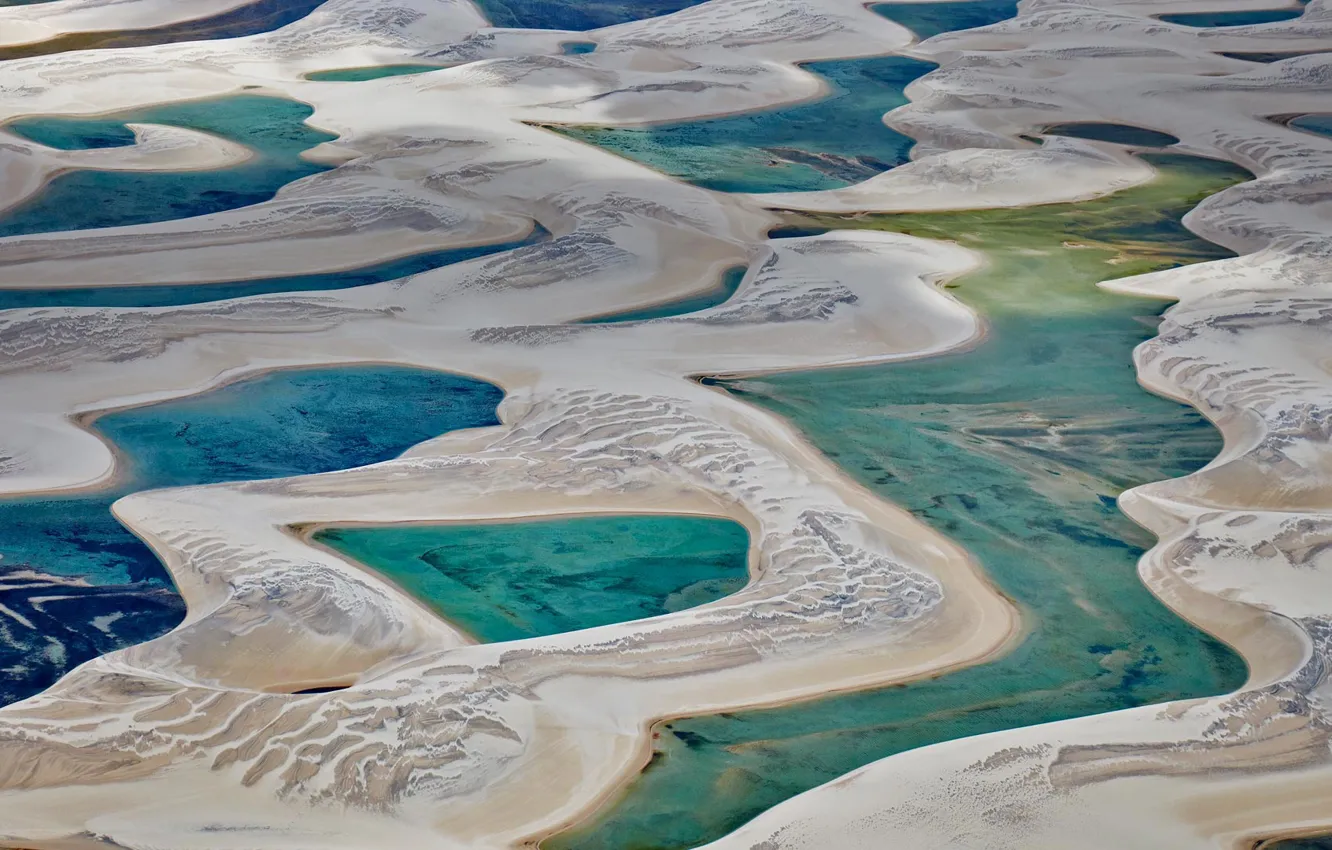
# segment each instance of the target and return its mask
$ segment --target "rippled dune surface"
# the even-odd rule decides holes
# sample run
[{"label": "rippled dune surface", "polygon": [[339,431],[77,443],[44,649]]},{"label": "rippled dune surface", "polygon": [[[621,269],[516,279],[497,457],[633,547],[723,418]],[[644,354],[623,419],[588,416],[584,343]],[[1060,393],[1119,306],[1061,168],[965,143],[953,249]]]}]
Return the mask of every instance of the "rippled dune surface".
[{"label": "rippled dune surface", "polygon": [[1329,443],[1332,237],[1332,5],[1229,0],[982,0],[864,4],[847,0],[55,0],[0,3],[0,846],[24,850],[292,850],[365,847],[794,850],[801,848],[1316,848],[1332,833],[1332,584]]}]

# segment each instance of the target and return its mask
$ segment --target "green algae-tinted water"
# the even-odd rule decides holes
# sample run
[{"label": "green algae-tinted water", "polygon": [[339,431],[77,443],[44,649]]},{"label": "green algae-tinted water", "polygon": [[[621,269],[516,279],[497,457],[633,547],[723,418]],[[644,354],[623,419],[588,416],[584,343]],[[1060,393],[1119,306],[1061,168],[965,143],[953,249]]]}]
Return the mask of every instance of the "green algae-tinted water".
[{"label": "green algae-tinted water", "polygon": [[648,320],[688,314],[721,305],[731,298],[739,288],[748,269],[744,266],[735,266],[724,272],[717,287],[699,294],[639,309],[606,315],[585,320],[583,324],[606,324]]},{"label": "green algae-tinted water", "polygon": [[518,248],[549,239],[550,233],[538,225],[526,239],[504,243],[425,252],[353,269],[324,273],[202,284],[139,286],[76,287],[48,289],[0,289],[0,309],[60,307],[166,307],[269,294],[345,289],[399,279],[445,266]]},{"label": "green algae-tinted water", "polygon": [[1131,348],[1151,336],[1161,304],[1098,291],[1096,281],[1228,254],[1188,233],[1178,219],[1201,198],[1247,176],[1229,164],[1169,155],[1151,155],[1163,174],[1155,183],[1097,201],[1009,210],[857,217],[813,216],[792,221],[799,226],[876,228],[956,240],[989,255],[990,265],[950,285],[951,292],[987,316],[991,333],[979,347],[965,353],[897,364],[716,382],[726,390],[787,418],[856,479],[967,547],[1004,591],[1022,605],[1033,632],[1014,652],[997,661],[925,681],[769,709],[704,716],[658,724],[653,761],[622,798],[580,828],[545,841],[545,850],[655,850],[694,847],[722,836],[770,806],[876,759],[938,741],[1168,700],[1221,693],[1241,685],[1246,674],[1242,659],[1165,608],[1138,580],[1135,562],[1154,539],[1117,510],[1114,498],[1128,486],[1191,472],[1210,460],[1222,447],[1217,433],[1192,409],[1141,390],[1132,367]]},{"label": "green algae-tinted water", "polygon": [[44,117],[13,122],[8,127],[41,135],[67,149],[95,144],[95,139],[113,138],[129,123],[159,123],[209,132],[247,146],[259,155],[231,168],[183,172],[127,172],[76,170],[54,178],[43,191],[16,207],[0,214],[0,237],[34,233],[140,224],[190,217],[267,201],[285,184],[328,168],[301,158],[300,153],[336,137],[303,123],[314,111],[307,105],[282,98],[254,95],[235,95],[222,98],[184,102],[115,114],[98,119]]},{"label": "green algae-tinted water", "polygon": [[1043,132],[1047,135],[1071,137],[1103,141],[1138,147],[1166,147],[1176,144],[1180,141],[1177,137],[1166,133],[1129,125],[1101,122],[1074,122],[1047,126]]},{"label": "green algae-tinted water", "polygon": [[747,581],[748,534],[742,525],[726,520],[701,516],[605,516],[469,525],[416,525],[324,529],[314,539],[379,572],[484,643],[553,634],[658,615],[712,601],[741,589]]},{"label": "green algae-tinted water", "polygon": [[319,82],[359,82],[389,77],[420,74],[439,70],[448,66],[423,64],[398,64],[394,65],[369,66],[314,72],[305,75],[306,80]]},{"label": "green algae-tinted water", "polygon": [[735,192],[774,192],[831,189],[858,182],[905,161],[914,141],[886,127],[882,115],[908,101],[903,91],[906,85],[937,66],[901,56],[809,63],[801,67],[824,78],[833,90],[827,97],[803,104],[709,120],[664,124],[643,128],[555,127],[559,132],[645,164],[670,175],[710,189]]},{"label": "green algae-tinted water", "polygon": [[963,2],[899,3],[880,3],[870,7],[872,11],[911,30],[920,41],[942,33],[970,29],[988,25],[1014,17],[1017,13],[1017,0],[964,0]]},{"label": "green algae-tinted water", "polygon": [[1242,26],[1276,22],[1300,17],[1305,9],[1301,6],[1294,8],[1201,12],[1169,14],[1157,15],[1158,19],[1166,22],[1201,28],[1208,27],[1219,27]]},{"label": "green algae-tinted water", "polygon": [[[430,371],[380,366],[283,371],[235,383],[202,395],[108,414],[96,420],[94,428],[120,448],[125,461],[122,479],[111,490],[68,496],[0,499],[0,589],[6,608],[0,616],[0,705],[38,693],[76,665],[100,654],[163,634],[179,622],[185,611],[168,575],[151,551],[111,516],[110,504],[124,493],[150,488],[314,473],[383,461],[424,440],[453,429],[493,424],[502,391],[486,382]],[[21,625],[14,613],[26,618],[31,627]]]},{"label": "green algae-tinted water", "polygon": [[[75,32],[38,42],[0,47],[0,61],[80,50],[139,47],[190,41],[226,39],[254,35],[274,30],[305,17],[322,4],[325,0],[256,0],[246,5],[215,15],[163,26],[139,29],[98,32]],[[0,6],[13,4],[0,1]]]}]

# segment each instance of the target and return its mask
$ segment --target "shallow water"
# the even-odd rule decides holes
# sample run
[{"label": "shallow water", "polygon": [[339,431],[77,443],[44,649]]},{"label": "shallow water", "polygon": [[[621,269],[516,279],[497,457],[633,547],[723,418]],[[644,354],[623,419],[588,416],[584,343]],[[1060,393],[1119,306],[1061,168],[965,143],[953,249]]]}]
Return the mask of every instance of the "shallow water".
[{"label": "shallow water", "polygon": [[78,50],[139,47],[193,41],[237,38],[269,32],[304,18],[326,0],[256,0],[241,7],[213,16],[158,27],[100,32],[78,32],[35,43],[0,47],[0,60],[16,59]]},{"label": "shallow water", "polygon": [[151,488],[315,473],[387,460],[421,441],[453,429],[493,424],[501,390],[487,383],[437,372],[391,367],[370,366],[278,372],[232,384],[199,396],[107,414],[95,421],[94,429],[119,447],[125,460],[122,479],[110,490],[55,498],[0,499],[0,588],[6,608],[35,623],[34,629],[18,628],[13,615],[6,613],[0,645],[0,704],[38,693],[75,665],[103,653],[154,637],[176,626],[185,611],[166,571],[150,550],[111,516],[109,505],[124,493]]},{"label": "shallow water", "polygon": [[907,102],[904,86],[937,66],[907,57],[888,57],[808,63],[801,67],[824,78],[833,90],[828,96],[812,102],[709,120],[658,125],[644,128],[553,127],[561,133],[608,150],[708,189],[735,192],[775,192],[832,189],[858,182],[906,161],[913,140],[885,126],[882,115]]},{"label": "shallow water", "polygon": [[489,642],[536,637],[653,616],[702,604],[740,590],[746,584],[748,536],[744,527],[730,520],[685,516],[602,516],[470,525],[416,525],[324,529],[314,539],[379,572],[479,640]]},{"label": "shallow water", "polygon": [[314,72],[305,75],[305,79],[318,82],[359,82],[397,76],[412,75],[436,71],[449,66],[421,64],[399,64],[395,65],[369,66]]},{"label": "shallow water", "polygon": [[705,0],[477,0],[477,4],[485,16],[497,27],[544,29],[583,31],[671,13],[697,4]]},{"label": "shallow water", "polygon": [[348,270],[305,275],[203,284],[144,286],[113,286],[46,289],[0,289],[0,309],[56,307],[166,307],[269,294],[345,289],[403,278],[449,265],[514,249],[546,240],[550,233],[538,226],[529,237],[518,241],[421,253]]},{"label": "shallow water", "polygon": [[125,172],[76,170],[54,178],[43,191],[16,207],[0,213],[0,236],[130,225],[178,219],[250,205],[270,199],[283,185],[329,168],[300,158],[302,152],[337,137],[303,123],[314,112],[308,105],[278,97],[242,94],[220,98],[184,102],[94,118],[38,118],[10,124],[61,142],[64,146],[94,145],[96,140],[118,135],[127,123],[154,123],[188,128],[219,135],[253,149],[259,156],[232,168],[183,172]]},{"label": "shallow water", "polygon": [[1295,8],[1202,12],[1167,14],[1156,16],[1162,21],[1194,27],[1222,27],[1252,25],[1281,21],[1300,17],[1304,10],[1302,6]]},{"label": "shallow water", "polygon": [[1293,119],[1289,122],[1289,126],[1325,136],[1332,136],[1332,115],[1326,114],[1306,114]]},{"label": "shallow water", "polygon": [[1166,133],[1128,125],[1100,122],[1076,122],[1047,126],[1043,132],[1047,135],[1070,137],[1102,141],[1137,147],[1166,147],[1176,144],[1180,141],[1177,137]]},{"label": "shallow water", "polygon": [[702,293],[644,308],[616,313],[584,320],[582,324],[606,324],[648,320],[688,314],[718,306],[729,300],[738,291],[748,268],[742,265],[733,267],[724,272],[716,288]]},{"label": "shallow water", "polygon": [[657,725],[653,760],[621,800],[586,825],[542,843],[547,850],[637,850],[693,847],[718,838],[769,807],[873,760],[938,741],[1167,700],[1220,693],[1242,684],[1246,667],[1237,655],[1169,611],[1137,579],[1136,560],[1154,539],[1117,510],[1115,497],[1129,486],[1188,473],[1210,460],[1222,447],[1218,434],[1191,408],[1146,393],[1138,386],[1130,357],[1133,346],[1151,336],[1162,304],[1098,291],[1095,281],[1228,254],[1188,233],[1177,221],[1199,198],[1244,177],[1233,165],[1176,156],[1152,155],[1165,176],[1151,185],[1083,204],[976,212],[797,219],[793,225],[885,229],[956,240],[987,253],[992,265],[949,285],[951,292],[986,315],[991,333],[982,345],[965,353],[892,365],[788,374],[713,384],[787,418],[857,480],[967,547],[1001,588],[1022,606],[1034,631],[1014,652],[995,662],[922,682],[821,699],[780,708],[696,717]]},{"label": "shallow water", "polygon": [[562,43],[562,52],[566,55],[581,55],[595,52],[597,45],[595,42],[585,41],[571,41]]}]

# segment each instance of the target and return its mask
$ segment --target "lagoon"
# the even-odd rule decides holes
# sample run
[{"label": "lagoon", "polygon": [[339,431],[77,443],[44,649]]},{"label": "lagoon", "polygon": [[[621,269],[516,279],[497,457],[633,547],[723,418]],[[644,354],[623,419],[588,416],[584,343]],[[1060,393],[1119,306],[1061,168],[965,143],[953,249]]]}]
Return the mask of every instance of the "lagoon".
[{"label": "lagoon", "polygon": [[124,139],[126,123],[157,123],[212,133],[251,148],[259,155],[231,168],[181,172],[128,172],[77,170],[55,177],[42,191],[13,208],[0,213],[0,237],[47,232],[135,225],[190,217],[255,204],[272,198],[284,185],[329,168],[300,157],[306,150],[337,137],[303,123],[314,111],[309,105],[282,98],[246,94],[184,102],[90,118],[39,117],[12,122],[6,126],[15,132],[55,143],[64,150],[103,145],[108,140]]},{"label": "lagoon", "polygon": [[330,528],[317,532],[314,540],[382,574],[481,642],[518,640],[654,616],[699,605],[741,590],[748,578],[746,529],[733,521],[707,517],[646,515],[577,517],[513,522]]},{"label": "lagoon", "polygon": [[708,189],[731,192],[781,192],[832,189],[859,182],[906,161],[914,141],[884,125],[883,114],[906,103],[905,86],[937,66],[901,55],[875,58],[808,63],[801,67],[824,78],[831,90],[827,96],[811,102],[709,120],[664,124],[641,128],[607,128],[587,126],[562,126],[550,128]]},{"label": "lagoon", "polygon": [[304,18],[321,5],[326,0],[256,0],[250,3],[220,14],[157,27],[129,30],[70,33],[43,41],[0,47],[0,61],[89,49],[128,48],[192,41],[238,38],[272,31]]},{"label": "lagoon", "polygon": [[792,227],[880,229],[958,241],[989,256],[990,265],[949,285],[950,291],[985,315],[991,325],[984,344],[966,352],[897,364],[711,382],[787,419],[855,479],[970,549],[1001,588],[1022,606],[1033,631],[1012,653],[997,661],[921,682],[836,696],[776,708],[694,717],[657,724],[652,761],[622,798],[580,826],[542,842],[545,850],[683,850],[715,839],[783,800],[879,758],[943,740],[1169,700],[1223,693],[1242,684],[1247,670],[1238,655],[1171,612],[1139,582],[1135,563],[1154,538],[1118,511],[1115,499],[1128,486],[1193,472],[1220,451],[1220,437],[1195,410],[1141,390],[1132,366],[1131,348],[1153,334],[1161,304],[1099,291],[1096,281],[1230,255],[1184,230],[1178,219],[1202,197],[1249,176],[1230,164],[1174,155],[1146,155],[1162,174],[1153,183],[1083,204],[953,213],[790,217]]},{"label": "lagoon", "polygon": [[425,252],[352,269],[312,274],[215,283],[191,284],[13,289],[0,288],[0,309],[67,307],[168,307],[261,295],[345,289],[404,278],[446,266],[538,243],[549,238],[551,233],[538,225],[528,237],[517,241]]},{"label": "lagoon", "polygon": [[388,366],[356,366],[339,368],[282,371],[244,380],[197,396],[105,414],[92,427],[122,451],[122,477],[108,490],[70,495],[0,499],[0,585],[8,609],[36,624],[33,628],[12,628],[7,612],[0,648],[0,705],[43,691],[71,667],[96,656],[161,634],[178,624],[185,611],[166,571],[151,551],[111,516],[110,505],[119,496],[141,489],[308,474],[388,460],[414,444],[450,430],[493,424],[502,392],[492,384],[443,373]]}]

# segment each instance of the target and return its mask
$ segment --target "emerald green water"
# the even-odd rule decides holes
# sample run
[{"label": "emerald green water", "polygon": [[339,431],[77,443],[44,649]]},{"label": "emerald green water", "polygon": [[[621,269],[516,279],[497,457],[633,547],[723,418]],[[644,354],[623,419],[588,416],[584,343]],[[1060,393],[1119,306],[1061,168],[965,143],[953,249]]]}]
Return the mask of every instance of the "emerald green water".
[{"label": "emerald green water", "polygon": [[809,103],[709,120],[657,125],[644,128],[610,128],[586,126],[559,126],[551,129],[642,163],[670,175],[713,190],[735,192],[775,192],[831,189],[858,182],[906,161],[913,140],[888,128],[881,119],[885,113],[908,102],[903,90],[906,85],[937,66],[907,57],[894,56],[809,63],[801,67],[824,78],[833,91],[826,97]]},{"label": "emerald green water", "polygon": [[448,66],[421,64],[399,64],[395,65],[369,66],[314,72],[305,75],[306,80],[321,82],[359,82],[395,76],[412,75],[439,70]]},{"label": "emerald green water", "polygon": [[1115,497],[1127,487],[1196,470],[1220,451],[1220,437],[1194,410],[1142,391],[1132,368],[1131,348],[1152,335],[1162,304],[1098,291],[1096,281],[1228,255],[1184,230],[1178,219],[1202,197],[1249,176],[1229,164],[1173,155],[1146,155],[1163,173],[1154,183],[1084,204],[956,213],[790,217],[792,227],[881,229],[956,240],[989,256],[990,265],[950,285],[952,293],[987,316],[990,334],[980,346],[963,353],[905,363],[710,383],[787,418],[857,480],[967,547],[1001,588],[1020,604],[1033,631],[1018,648],[998,661],[924,681],[763,710],[710,715],[658,724],[652,761],[621,799],[579,828],[544,841],[545,850],[637,850],[696,847],[728,833],[768,807],[881,757],[944,740],[1169,700],[1221,693],[1241,685],[1246,671],[1241,658],[1166,609],[1138,580],[1135,562],[1154,539],[1116,509]]},{"label": "emerald green water", "polygon": [[221,136],[253,149],[258,155],[232,168],[183,172],[127,172],[76,170],[57,177],[41,192],[0,216],[0,237],[34,233],[141,224],[183,218],[245,206],[270,199],[284,185],[328,168],[301,158],[302,152],[337,137],[303,123],[314,112],[308,105],[282,98],[254,95],[235,95],[227,97],[178,103],[93,118],[44,117],[18,120],[7,125],[11,130],[63,149],[100,146],[124,137],[126,123],[154,123],[188,128]]},{"label": "emerald green water", "polygon": [[706,517],[654,516],[606,516],[470,525],[417,525],[323,529],[313,539],[379,572],[481,641],[494,642],[541,636],[653,616],[702,604],[740,590],[747,582],[747,530],[732,521]]}]

